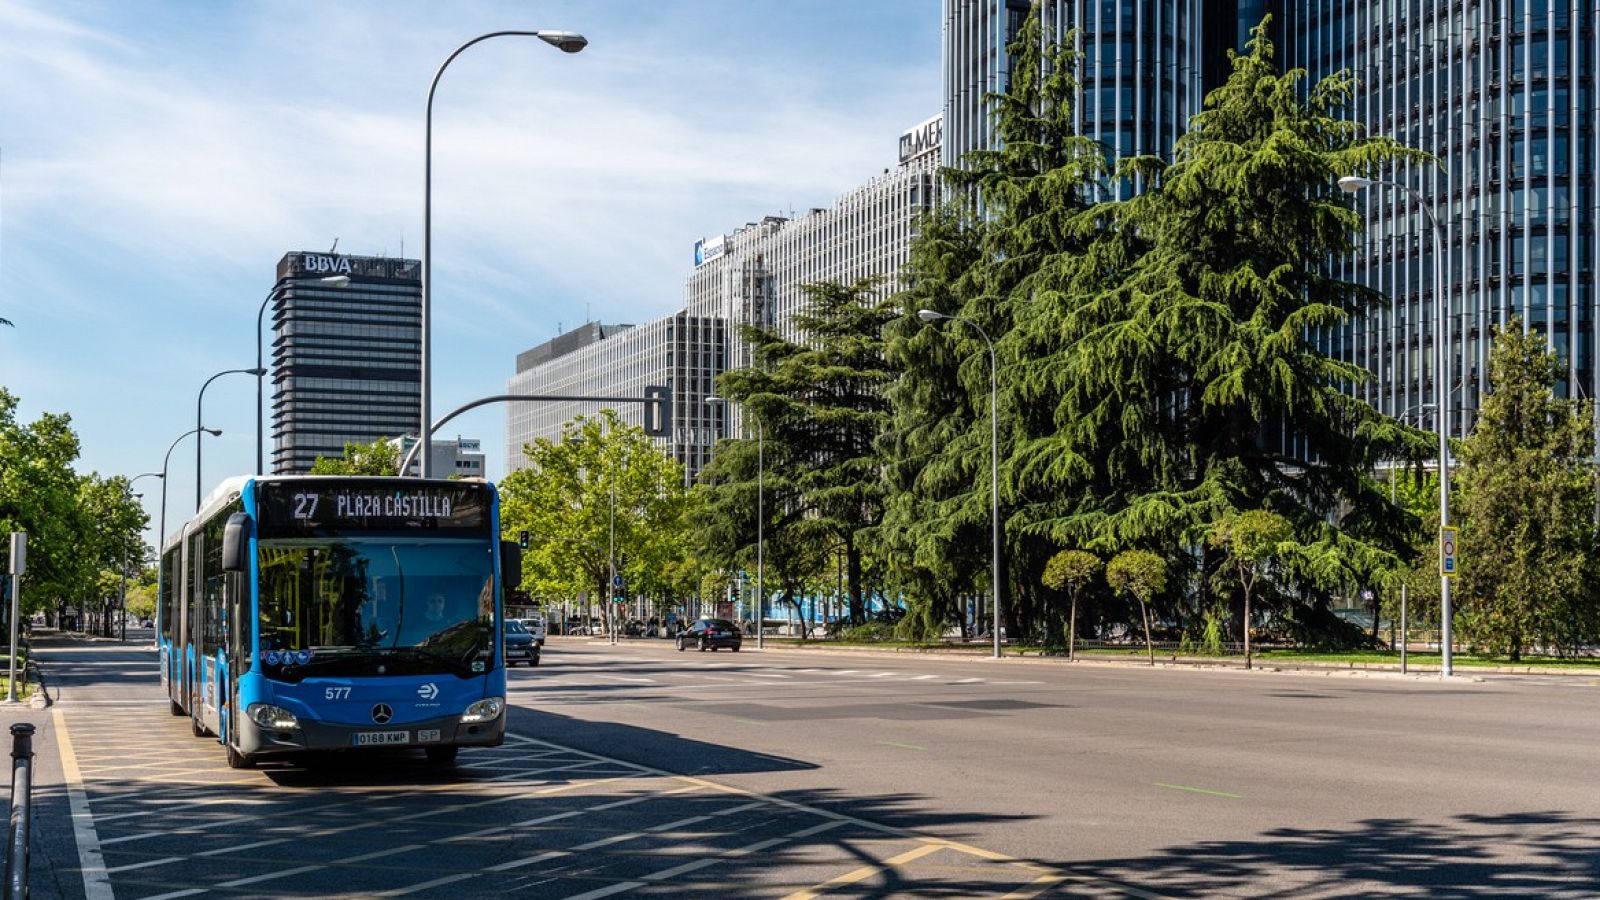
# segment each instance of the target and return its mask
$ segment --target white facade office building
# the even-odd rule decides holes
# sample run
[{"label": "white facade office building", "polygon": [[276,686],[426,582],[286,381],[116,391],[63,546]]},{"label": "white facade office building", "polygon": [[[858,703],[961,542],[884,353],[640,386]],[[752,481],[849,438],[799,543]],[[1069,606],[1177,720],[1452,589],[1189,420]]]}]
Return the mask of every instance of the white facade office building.
[{"label": "white facade office building", "polygon": [[[485,464],[486,456],[483,452],[480,440],[458,437],[454,439],[433,439],[430,443],[430,471],[436,473],[435,477],[447,477],[454,475],[463,478],[486,478]],[[401,438],[392,439],[390,443],[396,445],[402,461],[416,443],[415,436],[408,435]],[[413,461],[405,474],[413,476],[420,475],[420,459]]]},{"label": "white facade office building", "polygon": [[[832,208],[815,208],[798,217],[769,216],[727,233],[695,242],[694,270],[686,280],[683,311],[640,326],[605,326],[593,322],[519,355],[517,373],[507,383],[508,392],[576,395],[639,396],[646,385],[669,385],[673,394],[673,437],[659,439],[692,479],[706,463],[717,439],[727,436],[725,412],[706,403],[721,371],[751,365],[749,350],[739,336],[739,325],[762,325],[795,339],[792,317],[804,304],[803,284],[821,281],[851,282],[873,276],[882,279],[875,292],[882,297],[900,288],[899,271],[907,259],[917,217],[937,204],[941,120],[936,116],[901,136],[899,165],[840,198]],[[608,404],[574,403],[512,403],[508,408],[507,471],[528,465],[521,448],[539,437],[558,439],[566,422]],[[634,404],[615,406],[627,422],[642,424],[642,407]]]},{"label": "white facade office building", "polygon": [[[656,439],[668,454],[682,463],[691,478],[706,462],[717,436],[709,430],[704,397],[712,393],[712,378],[724,368],[725,328],[722,320],[681,312],[641,325],[606,325],[591,322],[518,355],[518,372],[507,381],[507,393],[570,396],[642,397],[647,386],[662,385],[673,389],[672,436]],[[507,406],[507,472],[514,471],[530,464],[523,448],[540,438],[559,440],[566,424],[579,415],[593,415],[603,408],[613,408],[625,423],[643,426],[643,404],[578,401],[511,402]]]}]

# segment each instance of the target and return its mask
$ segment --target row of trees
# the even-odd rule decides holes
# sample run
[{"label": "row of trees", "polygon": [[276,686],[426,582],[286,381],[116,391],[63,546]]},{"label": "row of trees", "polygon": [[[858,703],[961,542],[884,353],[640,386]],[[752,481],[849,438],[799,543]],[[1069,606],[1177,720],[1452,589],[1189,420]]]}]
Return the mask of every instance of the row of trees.
[{"label": "row of trees", "polygon": [[[692,491],[683,489],[681,470],[612,413],[571,423],[563,439],[526,447],[530,465],[505,479],[504,527],[533,534],[523,585],[544,596],[607,595],[612,523],[630,593],[677,599],[718,594],[738,572],[756,568],[757,534],[764,534],[764,580],[780,604],[816,591],[837,566],[851,621],[862,622],[873,595],[906,601],[906,636],[927,638],[967,624],[964,605],[988,584],[991,490],[998,490],[1003,530],[1002,619],[1010,636],[1072,645],[1080,633],[1175,631],[1198,648],[1251,642],[1252,624],[1300,644],[1347,644],[1362,637],[1328,612],[1330,601],[1375,592],[1379,611],[1407,583],[1422,619],[1437,596],[1435,441],[1352,396],[1368,372],[1332,353],[1323,336],[1388,300],[1336,273],[1363,223],[1335,180],[1427,157],[1342,119],[1352,82],[1343,75],[1307,85],[1301,72],[1280,73],[1262,28],[1176,144],[1172,160],[1138,158],[1109,170],[1102,147],[1072,131],[1073,58],[1041,43],[1036,9],[1018,36],[1008,93],[996,98],[998,149],[976,152],[947,175],[947,203],[921,223],[899,295],[881,299],[877,283],[811,284],[792,339],[771,329],[745,328],[755,365],[722,375],[717,393],[739,404],[751,439],[724,442]],[[1590,407],[1555,398],[1556,362],[1541,340],[1512,322],[1500,332],[1492,363],[1493,393],[1460,453],[1457,511],[1462,532],[1460,633],[1475,646],[1516,656],[1530,646],[1566,652],[1599,638]],[[999,485],[990,479],[991,412],[999,418]],[[923,309],[960,320],[935,327],[917,315]]]},{"label": "row of trees", "polygon": [[[1386,600],[1409,578],[1426,616],[1437,593],[1436,484],[1422,474],[1435,455],[1433,438],[1379,413],[1348,390],[1370,375],[1329,351],[1324,335],[1388,301],[1371,289],[1339,278],[1330,263],[1350,253],[1362,220],[1335,185],[1337,177],[1428,158],[1341,118],[1352,85],[1344,75],[1307,85],[1301,72],[1280,73],[1262,29],[1167,159],[1137,158],[1109,171],[1102,147],[1072,131],[1073,60],[1064,48],[1041,50],[1036,10],[1017,38],[1009,93],[996,98],[999,149],[974,153],[948,176],[949,202],[920,225],[901,294],[880,301],[873,283],[811,286],[797,341],[747,328],[756,366],[722,376],[717,392],[740,402],[765,439],[768,581],[790,597],[836,553],[845,557],[851,615],[861,620],[864,596],[876,591],[908,600],[907,636],[936,635],[964,622],[964,600],[985,591],[989,568],[991,366],[986,338],[993,338],[997,362],[1004,626],[1010,635],[1070,644],[1077,630],[1149,632],[1154,620],[1200,647],[1250,641],[1249,623],[1267,623],[1274,636],[1309,644],[1346,644],[1361,637],[1327,611],[1331,601],[1371,591]],[[1483,649],[1515,655],[1530,645],[1562,651],[1600,638],[1593,576],[1595,491],[1588,407],[1555,399],[1555,361],[1538,337],[1511,323],[1495,346],[1494,399],[1460,452],[1457,513],[1462,532],[1461,635]],[[753,564],[753,440],[723,448],[704,475],[706,503],[691,506],[699,552],[730,566]],[[928,325],[921,309],[964,320]]]},{"label": "row of trees", "polygon": [[[139,585],[145,569],[146,548],[141,535],[149,520],[123,476],[80,475],[72,469],[81,449],[67,414],[45,413],[29,424],[17,421],[18,397],[0,387],[0,535],[18,530],[28,534],[27,564],[21,585],[24,615],[42,611],[58,617],[71,607],[91,616],[110,633],[112,602],[119,597],[125,572]],[[8,615],[9,599],[2,607]]]}]

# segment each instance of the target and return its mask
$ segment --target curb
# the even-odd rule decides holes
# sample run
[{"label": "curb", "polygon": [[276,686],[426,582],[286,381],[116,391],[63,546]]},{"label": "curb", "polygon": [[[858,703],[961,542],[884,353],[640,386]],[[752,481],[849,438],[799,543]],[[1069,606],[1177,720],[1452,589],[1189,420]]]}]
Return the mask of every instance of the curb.
[{"label": "curb", "polygon": [[[1402,674],[1397,664],[1354,662],[1289,662],[1258,658],[1250,670],[1239,661],[1186,657],[1158,656],[1154,668],[1220,671],[1318,674],[1329,676],[1364,677],[1393,677],[1408,680],[1423,678],[1442,679],[1438,664],[1413,664]],[[776,645],[770,644],[758,652],[821,653],[887,658],[914,656],[972,661],[996,661],[986,652],[933,648],[834,646],[818,643],[803,645],[785,643]],[[1600,679],[1600,668],[1592,671],[1538,666],[1457,666],[1451,679],[1456,681],[1481,683],[1484,675],[1525,674]],[[1009,651],[998,661],[1031,664],[1064,664],[1147,669],[1152,667],[1146,659],[1121,659],[1078,656],[1070,661],[1062,654],[1033,651]],[[757,650],[752,643],[746,642],[745,650]],[[637,643],[635,638],[622,643]]]}]

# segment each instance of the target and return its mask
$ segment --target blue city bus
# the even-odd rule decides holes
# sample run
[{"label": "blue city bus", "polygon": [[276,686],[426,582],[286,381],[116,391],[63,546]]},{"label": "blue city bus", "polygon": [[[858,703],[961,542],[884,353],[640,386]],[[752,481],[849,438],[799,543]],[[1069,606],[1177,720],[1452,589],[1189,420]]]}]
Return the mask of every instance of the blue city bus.
[{"label": "blue city bus", "polygon": [[188,716],[195,736],[213,735],[225,748],[229,766],[245,769],[261,759],[308,751],[421,748],[434,763],[452,763],[460,746],[497,746],[504,740],[506,679],[502,648],[504,574],[521,572],[518,545],[499,541],[498,500],[493,486],[484,482],[341,476],[288,476],[231,478],[212,492],[196,517],[163,544],[157,624],[161,679],[174,715]]}]

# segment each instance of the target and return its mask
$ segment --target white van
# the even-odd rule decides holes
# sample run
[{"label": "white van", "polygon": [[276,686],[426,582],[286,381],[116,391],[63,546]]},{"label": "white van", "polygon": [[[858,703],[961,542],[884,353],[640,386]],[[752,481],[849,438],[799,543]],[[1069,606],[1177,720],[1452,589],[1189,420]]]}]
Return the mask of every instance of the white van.
[{"label": "white van", "polygon": [[536,645],[542,647],[545,642],[547,630],[546,621],[542,613],[534,613],[531,617],[519,619],[520,624],[534,637]]}]

